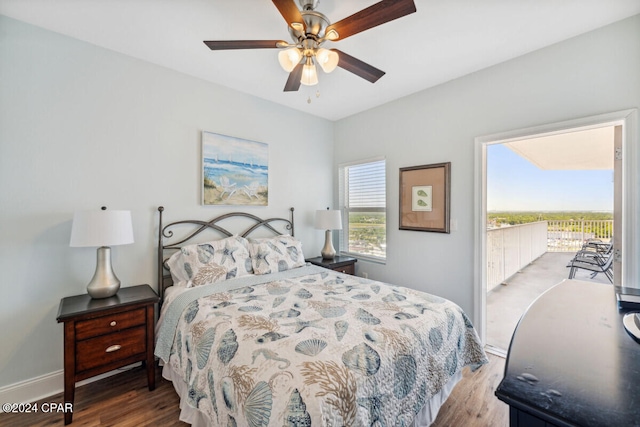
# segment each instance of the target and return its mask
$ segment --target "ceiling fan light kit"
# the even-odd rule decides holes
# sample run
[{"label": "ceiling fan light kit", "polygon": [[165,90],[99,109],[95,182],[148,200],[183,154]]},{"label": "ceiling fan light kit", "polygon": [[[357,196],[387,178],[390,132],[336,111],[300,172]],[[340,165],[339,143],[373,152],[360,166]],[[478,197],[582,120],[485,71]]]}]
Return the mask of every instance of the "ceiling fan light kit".
[{"label": "ceiling fan light kit", "polygon": [[279,52],[278,59],[281,66],[285,71],[290,72],[303,60],[304,64],[300,84],[311,86],[318,83],[317,71],[314,61],[322,68],[325,73],[331,73],[338,66],[339,60],[339,55],[334,51],[323,48],[304,51],[304,56],[300,49],[295,47]]},{"label": "ceiling fan light kit", "polygon": [[316,59],[318,63],[321,67],[325,73],[331,73],[338,66],[339,60],[339,55],[335,51],[323,48],[319,48],[316,53]]},{"label": "ceiling fan light kit", "polygon": [[312,86],[318,84],[318,80],[316,68],[311,58],[312,57],[307,57],[306,63],[303,67],[302,76],[300,82],[305,85]]},{"label": "ceiling fan light kit", "polygon": [[278,55],[278,59],[281,66],[286,72],[291,72],[300,61],[302,59],[302,55],[299,50],[299,49],[294,47],[294,48],[287,49],[279,52]]},{"label": "ceiling fan light kit", "polygon": [[415,12],[416,8],[413,0],[383,0],[333,24],[329,20],[325,15],[315,10],[320,0],[298,0],[301,10],[296,6],[293,0],[272,0],[274,4],[287,23],[293,44],[282,40],[252,40],[204,41],[211,50],[273,48],[286,49],[279,52],[278,60],[282,68],[290,74],[283,91],[297,91],[301,84],[312,86],[318,83],[316,63],[327,73],[331,73],[338,66],[374,83],[386,73],[362,61],[335,49],[326,49],[321,46],[327,41],[334,42]]}]

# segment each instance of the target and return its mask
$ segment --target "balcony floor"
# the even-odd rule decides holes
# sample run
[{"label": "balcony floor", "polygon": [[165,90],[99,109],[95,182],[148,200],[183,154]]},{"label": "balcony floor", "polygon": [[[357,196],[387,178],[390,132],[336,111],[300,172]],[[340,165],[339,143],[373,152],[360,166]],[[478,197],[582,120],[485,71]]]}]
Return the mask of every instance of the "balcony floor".
[{"label": "balcony floor", "polygon": [[[487,327],[486,334],[486,344],[506,353],[514,330],[520,318],[528,306],[542,293],[551,287],[568,278],[569,270],[566,266],[570,259],[574,256],[574,252],[547,252],[510,278],[506,280],[506,285],[500,285],[488,292],[486,300]],[[594,279],[589,278],[590,272],[579,270],[574,279],[592,281],[600,283],[610,283],[604,274],[598,274]]]}]

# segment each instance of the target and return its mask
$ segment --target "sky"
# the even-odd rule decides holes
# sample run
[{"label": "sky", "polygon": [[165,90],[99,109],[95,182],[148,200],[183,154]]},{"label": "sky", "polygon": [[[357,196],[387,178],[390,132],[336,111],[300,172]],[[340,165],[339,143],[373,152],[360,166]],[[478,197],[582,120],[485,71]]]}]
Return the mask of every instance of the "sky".
[{"label": "sky", "polygon": [[263,166],[268,166],[268,145],[264,143],[252,141],[234,137],[222,135],[211,132],[203,132],[202,136],[203,148],[203,157],[209,159],[217,159],[226,161],[231,160],[235,162]]},{"label": "sky", "polygon": [[487,211],[613,211],[613,170],[598,170],[586,171],[568,170],[564,171],[540,169],[501,144],[487,145]]}]

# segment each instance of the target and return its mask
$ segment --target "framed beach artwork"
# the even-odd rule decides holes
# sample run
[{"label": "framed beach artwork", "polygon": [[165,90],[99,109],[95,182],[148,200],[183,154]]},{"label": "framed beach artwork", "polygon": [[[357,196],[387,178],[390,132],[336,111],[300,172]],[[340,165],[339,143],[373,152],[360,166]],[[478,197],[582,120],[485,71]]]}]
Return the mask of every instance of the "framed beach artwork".
[{"label": "framed beach artwork", "polygon": [[202,205],[243,205],[268,206],[268,145],[264,143],[203,131],[202,136]]},{"label": "framed beach artwork", "polygon": [[450,215],[450,162],[437,164],[400,168],[400,224],[399,229],[404,230],[429,231],[434,232],[449,233]]}]

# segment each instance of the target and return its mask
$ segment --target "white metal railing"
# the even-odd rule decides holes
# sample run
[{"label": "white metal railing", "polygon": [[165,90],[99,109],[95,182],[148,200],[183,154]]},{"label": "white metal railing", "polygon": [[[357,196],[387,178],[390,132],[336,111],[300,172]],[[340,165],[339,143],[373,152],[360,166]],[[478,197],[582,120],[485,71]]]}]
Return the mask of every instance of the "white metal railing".
[{"label": "white metal railing", "polygon": [[587,240],[596,238],[609,243],[613,235],[613,220],[548,220],[487,230],[487,291],[489,291],[516,273],[546,252],[577,252]]},{"label": "white metal railing", "polygon": [[487,291],[489,291],[545,253],[547,249],[547,221],[536,222],[487,230]]},{"label": "white metal railing", "polygon": [[613,235],[613,220],[568,220],[564,221],[558,220],[548,221],[548,246],[547,251],[552,252],[574,252],[580,250],[585,241],[591,239],[599,239],[605,242],[610,242]]}]

